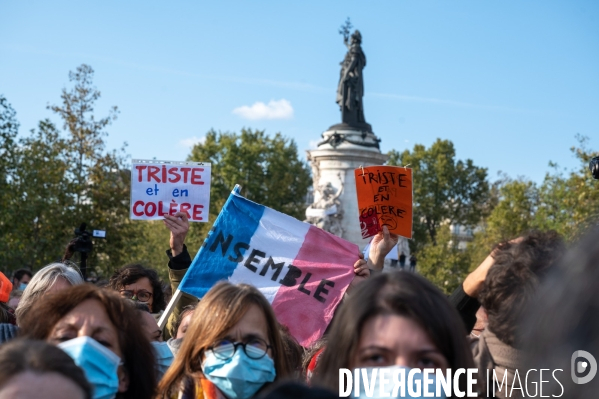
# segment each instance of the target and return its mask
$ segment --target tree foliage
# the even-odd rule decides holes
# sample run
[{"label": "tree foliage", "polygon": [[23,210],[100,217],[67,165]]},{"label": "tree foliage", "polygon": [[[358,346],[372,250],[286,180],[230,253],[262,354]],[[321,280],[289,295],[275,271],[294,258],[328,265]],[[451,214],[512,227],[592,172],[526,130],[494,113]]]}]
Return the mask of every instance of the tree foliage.
[{"label": "tree foliage", "polygon": [[18,132],[19,124],[16,118],[16,113],[5,97],[0,94],[0,236],[3,237],[8,233],[8,228],[5,219],[11,195],[11,176],[14,172],[15,164],[16,139]]},{"label": "tree foliage", "polygon": [[[127,168],[124,150],[107,152],[104,149],[105,128],[115,119],[117,110],[113,106],[108,117],[97,119],[94,114],[94,106],[101,94],[93,85],[93,69],[86,65],[82,65],[68,75],[73,87],[62,91],[60,105],[49,106],[62,120],[65,131],[61,133],[50,120],[41,121],[36,129],[16,142],[14,133],[3,133],[0,148],[9,147],[12,154],[8,175],[4,180],[10,187],[9,199],[3,211],[3,239],[0,243],[0,255],[2,263],[12,269],[27,266],[35,269],[60,258],[66,245],[73,236],[73,230],[85,221],[90,228],[107,230],[106,241],[97,240],[88,266],[106,274],[130,258],[131,247],[136,241],[135,227],[128,218],[130,174]],[[4,115],[12,115],[5,108]]]},{"label": "tree foliage", "polygon": [[[212,130],[207,133],[204,141],[193,147],[189,160],[201,162],[210,162],[212,166],[210,221],[213,222],[235,185],[239,184],[242,189],[241,193],[249,199],[299,219],[303,219],[306,206],[305,199],[308,188],[311,184],[310,170],[307,164],[299,158],[297,147],[294,141],[283,137],[279,132],[271,137],[266,135],[264,131],[247,129],[242,129],[241,133],[223,133]],[[206,233],[206,225],[193,224],[192,235],[197,239]]]},{"label": "tree foliage", "polygon": [[410,165],[413,170],[414,226],[414,244],[416,249],[429,243],[436,244],[438,231],[443,224],[458,224],[466,226],[475,226],[481,219],[485,210],[485,206],[489,193],[489,187],[486,179],[487,175],[487,169],[475,166],[471,160],[456,160],[454,145],[451,141],[438,139],[429,149],[417,143],[412,151],[406,150],[401,154],[396,151],[390,151],[388,164],[402,166]]},{"label": "tree foliage", "polygon": [[438,231],[436,245],[429,244],[422,247],[418,254],[418,272],[424,276],[448,295],[459,286],[469,271],[470,263],[470,253],[458,247],[458,243],[452,235],[448,224],[443,224]]},{"label": "tree foliage", "polygon": [[552,171],[548,172],[540,185],[529,180],[504,178],[497,185],[499,193],[496,204],[483,224],[484,229],[475,235],[474,241],[470,249],[472,262],[470,267],[474,267],[484,259],[495,244],[514,238],[533,229],[558,231],[567,241],[573,241],[592,225],[599,223],[599,182],[592,179],[588,169],[588,164],[594,153],[588,147],[588,138],[577,135],[578,145],[570,149],[579,162],[579,167],[570,171],[561,170],[555,163],[551,162]]},{"label": "tree foliage", "polygon": [[579,166],[575,169],[570,171],[562,170],[554,163],[549,163],[554,169],[553,173],[548,173],[539,189],[539,203],[535,213],[535,225],[542,229],[554,229],[564,236],[568,240],[573,240],[577,238],[592,225],[596,225],[599,221],[599,181],[592,179],[588,167],[589,161],[597,154],[588,147],[589,141],[588,137],[577,135],[578,146],[574,146],[569,149],[579,162]]}]

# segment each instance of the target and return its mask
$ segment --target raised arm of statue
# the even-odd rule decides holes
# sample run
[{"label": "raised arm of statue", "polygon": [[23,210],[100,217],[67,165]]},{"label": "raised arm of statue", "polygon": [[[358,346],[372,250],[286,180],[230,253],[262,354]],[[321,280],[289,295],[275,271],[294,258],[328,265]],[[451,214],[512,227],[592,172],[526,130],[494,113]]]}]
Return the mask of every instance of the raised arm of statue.
[{"label": "raised arm of statue", "polygon": [[339,172],[338,176],[339,180],[339,188],[335,194],[332,198],[333,202],[334,201],[341,196],[342,193],[344,188],[344,184],[342,178],[341,180],[341,175]]}]

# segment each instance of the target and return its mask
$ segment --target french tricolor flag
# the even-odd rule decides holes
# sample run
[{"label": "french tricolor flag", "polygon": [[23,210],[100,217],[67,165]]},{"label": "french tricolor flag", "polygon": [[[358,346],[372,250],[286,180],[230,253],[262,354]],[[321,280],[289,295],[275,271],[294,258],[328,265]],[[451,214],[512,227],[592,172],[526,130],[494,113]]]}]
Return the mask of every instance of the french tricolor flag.
[{"label": "french tricolor flag", "polygon": [[182,291],[200,298],[219,280],[228,280],[233,283],[243,283],[250,284],[260,289],[271,304],[280,323],[286,325],[302,346],[307,346],[321,337],[332,318],[336,307],[354,277],[353,265],[359,257],[359,250],[357,246],[307,223],[301,222],[294,218],[253,202],[239,195],[237,186],[223,207],[202,247],[194,259],[179,288]]}]

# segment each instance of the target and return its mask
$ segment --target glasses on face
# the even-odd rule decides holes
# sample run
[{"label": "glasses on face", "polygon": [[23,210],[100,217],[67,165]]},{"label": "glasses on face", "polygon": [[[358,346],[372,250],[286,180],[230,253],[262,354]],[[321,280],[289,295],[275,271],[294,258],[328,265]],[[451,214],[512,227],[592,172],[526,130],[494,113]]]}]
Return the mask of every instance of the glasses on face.
[{"label": "glasses on face", "polygon": [[216,357],[223,360],[227,360],[233,357],[238,347],[242,347],[246,355],[250,358],[256,360],[263,358],[267,353],[268,349],[272,347],[265,342],[265,341],[259,338],[253,338],[245,342],[234,342],[225,339],[220,341],[208,348]]},{"label": "glasses on face", "polygon": [[121,297],[129,299],[136,300],[140,302],[146,302],[152,297],[152,293],[149,292],[145,290],[141,290],[136,292],[129,290],[121,290],[120,293]]}]

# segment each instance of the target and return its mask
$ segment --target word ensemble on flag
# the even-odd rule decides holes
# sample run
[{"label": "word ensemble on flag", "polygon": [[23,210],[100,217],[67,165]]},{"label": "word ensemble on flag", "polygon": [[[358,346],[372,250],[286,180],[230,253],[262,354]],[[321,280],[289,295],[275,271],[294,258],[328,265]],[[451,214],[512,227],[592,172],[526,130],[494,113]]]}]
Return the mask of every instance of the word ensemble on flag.
[{"label": "word ensemble on flag", "polygon": [[354,277],[353,264],[359,259],[359,250],[357,246],[307,223],[301,222],[294,218],[253,202],[239,195],[237,186],[229,197],[214,224],[210,233],[178,288],[182,291],[200,298],[219,280],[227,279],[233,283],[246,283],[257,287],[271,304],[280,323],[286,325],[301,345],[307,346],[322,336],[347,288]]}]

